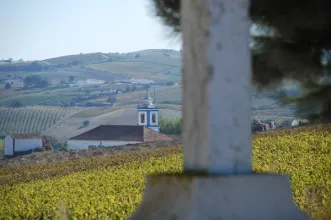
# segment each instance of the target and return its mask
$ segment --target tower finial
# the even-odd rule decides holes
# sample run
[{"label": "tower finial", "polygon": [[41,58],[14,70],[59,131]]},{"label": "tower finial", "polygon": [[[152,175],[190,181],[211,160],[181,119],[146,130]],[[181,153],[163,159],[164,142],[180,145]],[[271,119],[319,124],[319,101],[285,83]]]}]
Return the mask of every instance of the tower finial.
[{"label": "tower finial", "polygon": [[156,100],[155,91],[155,87],[154,90],[154,98],[153,96],[154,100],[154,104],[156,104]]},{"label": "tower finial", "polygon": [[138,93],[138,108],[140,105],[140,90]]}]

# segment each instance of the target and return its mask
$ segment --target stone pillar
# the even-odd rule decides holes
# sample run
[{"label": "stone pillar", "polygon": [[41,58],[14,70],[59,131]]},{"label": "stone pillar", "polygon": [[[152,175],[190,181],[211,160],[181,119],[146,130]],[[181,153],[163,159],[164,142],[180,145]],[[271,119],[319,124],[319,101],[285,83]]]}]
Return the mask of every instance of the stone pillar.
[{"label": "stone pillar", "polygon": [[249,35],[250,23],[248,15],[249,0],[211,0],[187,1],[183,0],[182,7],[183,61],[184,65],[183,78],[184,87],[183,98],[183,112],[184,122],[183,133],[184,155],[184,169],[212,173],[230,174],[251,172],[251,130],[250,126],[251,90],[251,68],[249,44]]},{"label": "stone pillar", "polygon": [[249,0],[181,0],[181,15],[183,43],[183,79],[184,87],[183,98],[184,106],[183,111],[184,173],[180,175],[169,174],[148,176],[144,194],[141,204],[129,220],[164,220],[168,219],[187,220],[219,219],[226,220],[280,220],[307,219],[293,203],[292,194],[288,177],[270,174],[253,174],[251,159],[252,155],[251,142],[250,112],[251,102],[251,66],[249,44],[249,31],[250,23],[248,15],[249,7]]}]

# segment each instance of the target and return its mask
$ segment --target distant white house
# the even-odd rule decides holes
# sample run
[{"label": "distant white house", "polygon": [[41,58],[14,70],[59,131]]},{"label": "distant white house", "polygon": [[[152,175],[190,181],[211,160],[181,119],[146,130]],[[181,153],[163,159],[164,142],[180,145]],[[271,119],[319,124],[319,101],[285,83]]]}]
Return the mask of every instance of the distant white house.
[{"label": "distant white house", "polygon": [[293,127],[297,127],[302,125],[306,125],[310,122],[306,119],[296,119],[292,121],[291,126]]},{"label": "distant white house", "polygon": [[105,81],[103,80],[91,79],[88,79],[84,80],[80,80],[75,83],[69,84],[70,87],[81,86],[87,86],[100,85],[105,83]]},{"label": "distant white house", "polygon": [[19,79],[8,79],[10,80],[6,80],[5,83],[5,84],[8,83],[14,86],[24,86],[24,81]]},{"label": "distant white house", "polygon": [[139,79],[131,78],[130,81],[130,83],[135,84],[152,84],[155,82],[153,80],[143,79]]},{"label": "distant white house", "polygon": [[94,147],[101,146],[108,147],[119,146],[123,145],[140,143],[154,141],[164,141],[171,140],[171,138],[152,129],[141,125],[102,125],[79,135],[71,138],[67,141],[69,150],[82,149],[88,149]]},{"label": "distant white house", "polygon": [[41,135],[33,133],[34,134],[20,134],[16,133],[15,135],[14,133],[6,136],[4,141],[5,147],[5,156],[14,156],[16,153],[23,152],[36,149],[38,148],[42,148],[43,144],[43,139]]}]

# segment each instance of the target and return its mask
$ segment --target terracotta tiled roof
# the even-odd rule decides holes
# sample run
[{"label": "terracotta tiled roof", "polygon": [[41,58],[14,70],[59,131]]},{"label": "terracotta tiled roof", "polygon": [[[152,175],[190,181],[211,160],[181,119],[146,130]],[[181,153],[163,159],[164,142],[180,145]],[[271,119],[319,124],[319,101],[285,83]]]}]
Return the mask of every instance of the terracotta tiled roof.
[{"label": "terracotta tiled roof", "polygon": [[15,139],[38,139],[42,138],[42,135],[39,133],[12,133],[8,135]]},{"label": "terracotta tiled roof", "polygon": [[152,129],[145,127],[144,130],[144,142],[150,142],[167,141],[172,140],[172,138],[168,136],[157,132]]},{"label": "terracotta tiled roof", "polygon": [[149,128],[143,126],[135,125],[101,125],[86,132],[71,138],[68,140],[88,140],[93,141],[91,140],[118,141],[133,141],[146,142],[155,141],[172,140],[171,138],[165,135],[159,133]]}]

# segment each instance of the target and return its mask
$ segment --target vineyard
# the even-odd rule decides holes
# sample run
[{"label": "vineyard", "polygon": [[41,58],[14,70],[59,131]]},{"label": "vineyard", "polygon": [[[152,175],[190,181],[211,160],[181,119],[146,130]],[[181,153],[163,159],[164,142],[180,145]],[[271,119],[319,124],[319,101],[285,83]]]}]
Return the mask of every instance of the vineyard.
[{"label": "vineyard", "polygon": [[45,107],[33,106],[35,107],[12,108],[0,107],[0,133],[17,132],[41,132],[50,127],[60,120],[74,112],[74,110],[70,109],[63,108],[57,107]]},{"label": "vineyard", "polygon": [[[181,147],[170,147],[153,150],[147,150],[105,157],[101,157],[46,164],[39,164],[22,167],[4,168],[0,169],[0,219],[52,219],[60,213],[67,213],[70,219],[124,219],[132,213],[140,202],[144,188],[146,174],[161,173],[182,173],[182,162],[183,156]],[[315,219],[331,219],[331,178],[330,174],[331,154],[331,126],[304,127],[287,130],[257,134],[253,136],[253,168],[255,172],[273,172],[290,175],[294,201],[302,211]]]}]

